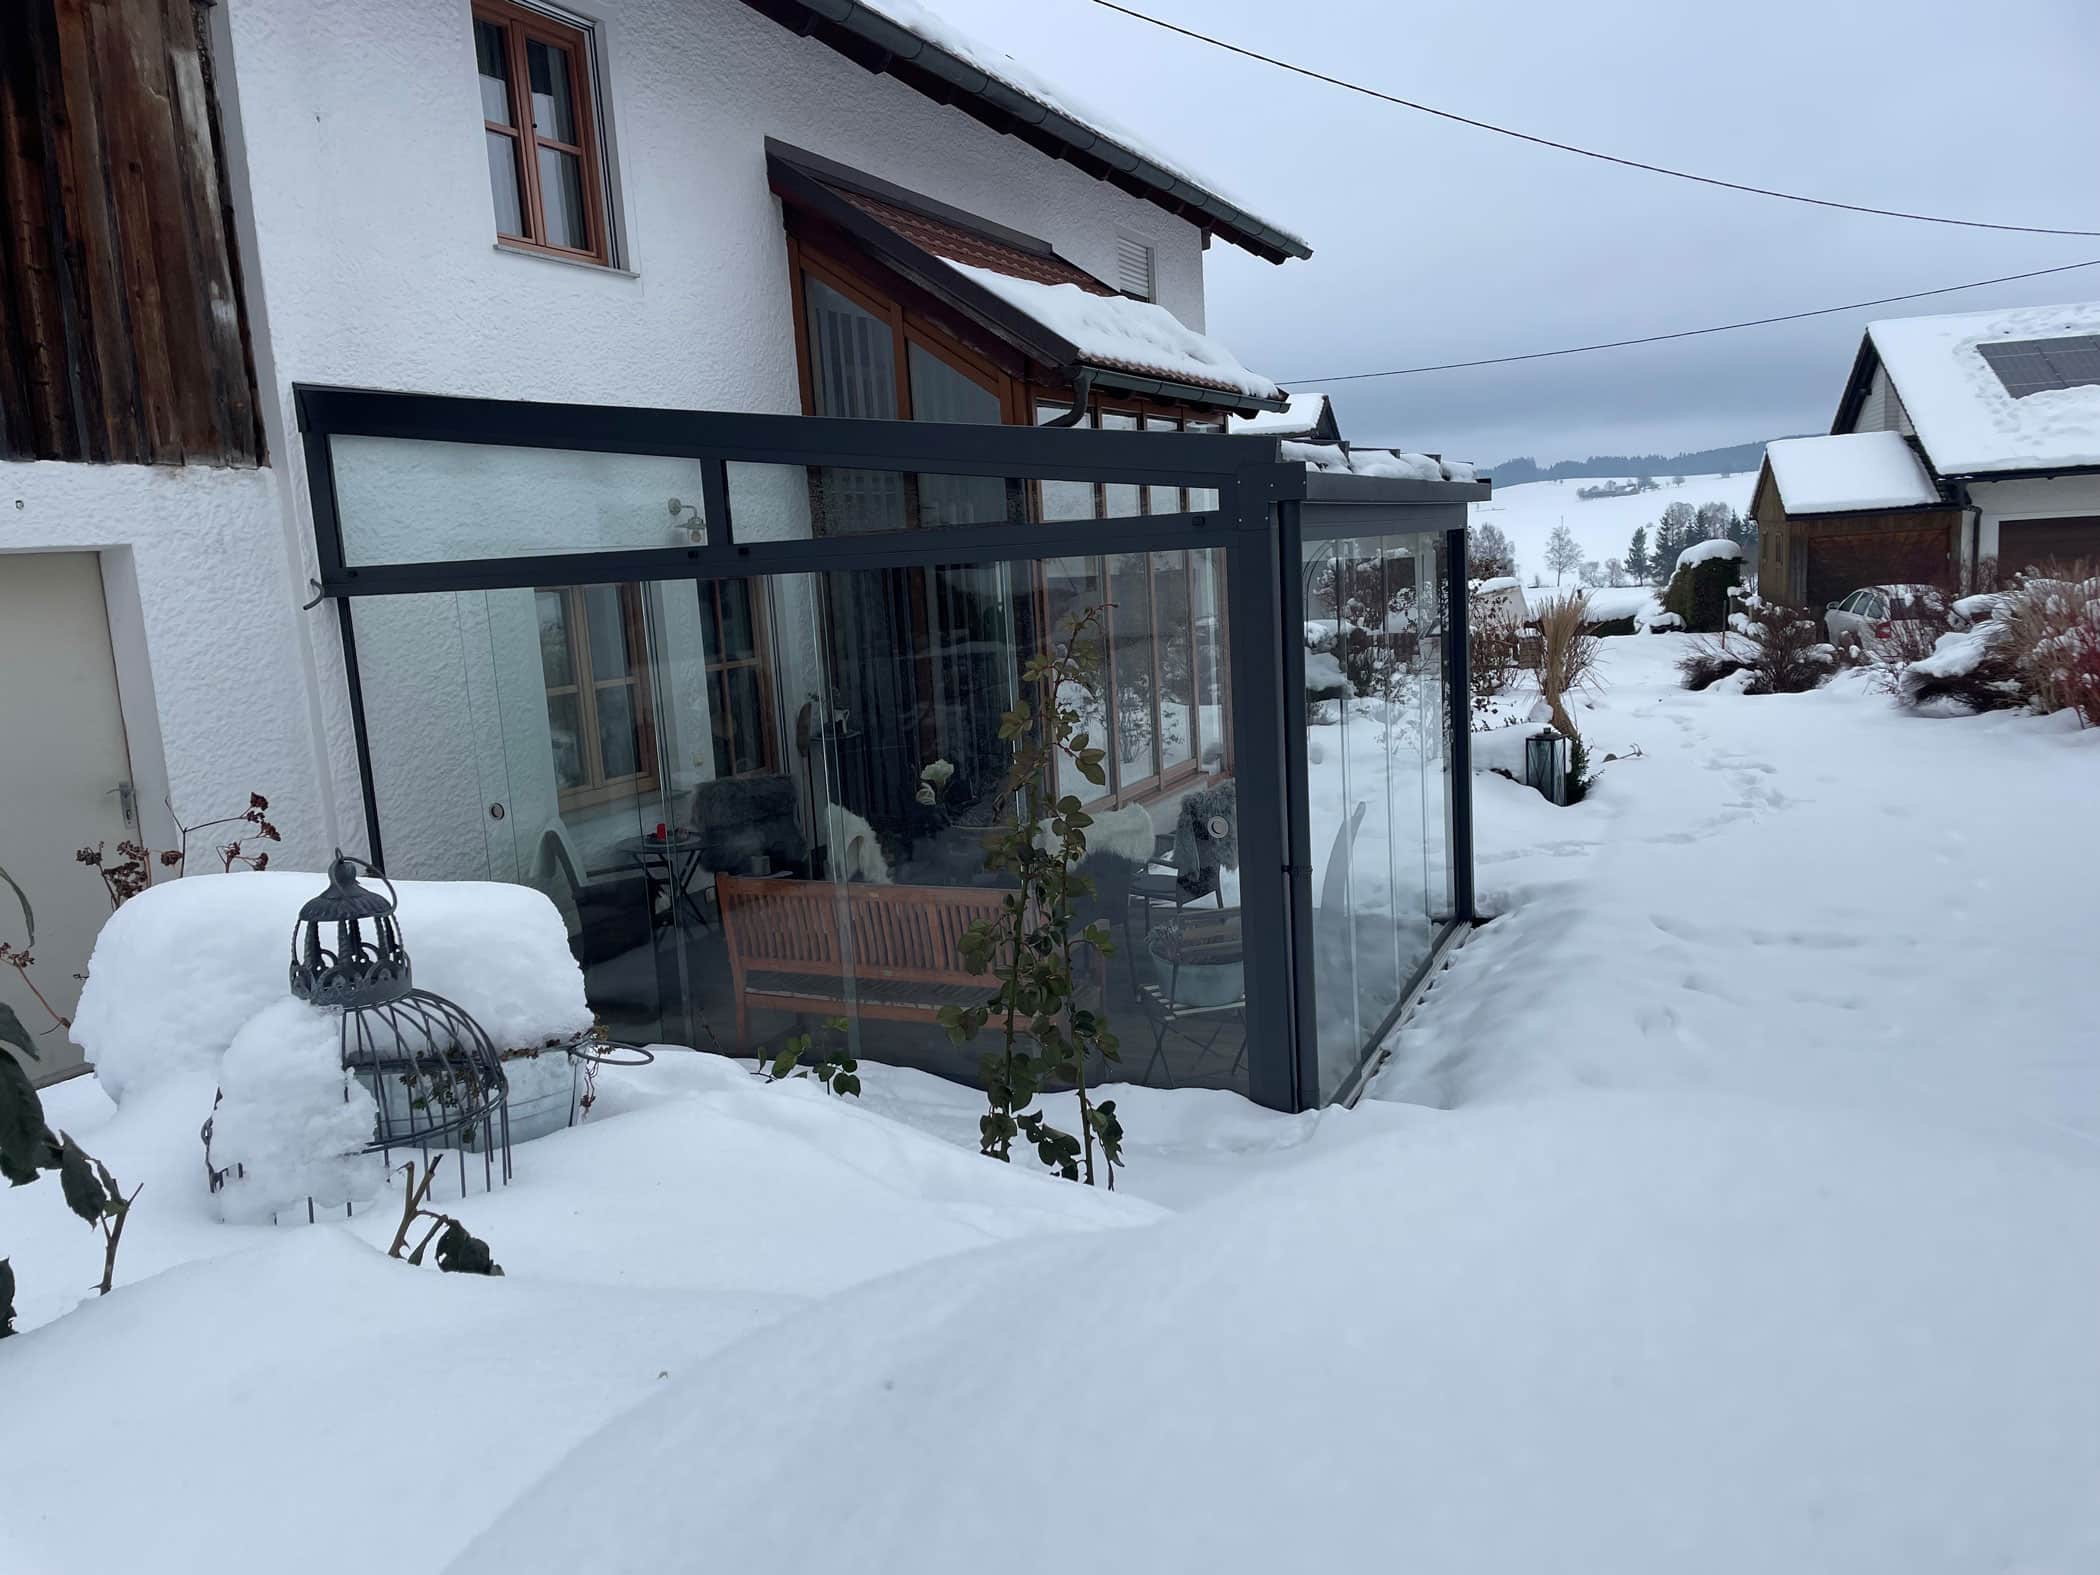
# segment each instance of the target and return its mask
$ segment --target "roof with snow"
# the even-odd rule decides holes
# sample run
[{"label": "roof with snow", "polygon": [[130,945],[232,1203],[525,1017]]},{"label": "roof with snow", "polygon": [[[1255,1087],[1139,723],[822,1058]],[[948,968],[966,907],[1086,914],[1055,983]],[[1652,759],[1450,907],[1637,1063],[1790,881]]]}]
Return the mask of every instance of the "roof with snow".
[{"label": "roof with snow", "polygon": [[813,37],[871,71],[888,74],[937,102],[952,105],[997,131],[1014,136],[1105,181],[1141,197],[1270,262],[1312,255],[1309,245],[1293,231],[1250,210],[1220,186],[1000,50],[975,39],[913,0],[747,0],[746,5],[802,36]]},{"label": "roof with snow", "polygon": [[1282,409],[1286,395],[1272,380],[1246,367],[1221,342],[1185,326],[1167,307],[1124,295],[1058,254],[1049,244],[821,157],[768,139],[769,182],[785,202],[820,217],[899,275],[999,339],[1072,381],[1087,373],[1098,386],[1239,411]]},{"label": "roof with snow", "polygon": [[952,270],[1027,315],[1073,348],[1076,364],[1159,378],[1188,387],[1247,396],[1257,400],[1282,401],[1284,393],[1273,381],[1247,368],[1218,341],[1186,327],[1165,306],[1072,282],[1048,282],[958,260],[945,259]]},{"label": "roof with snow", "polygon": [[1939,491],[1908,441],[1897,431],[1877,431],[1777,440],[1767,444],[1767,455],[1782,504],[1790,515],[1898,509],[1937,505],[1940,501]]},{"label": "roof with snow", "polygon": [[1279,445],[1279,458],[1284,461],[1302,463],[1315,472],[1391,479],[1472,483],[1478,480],[1474,466],[1463,462],[1445,461],[1433,455],[1387,448],[1363,448],[1340,443],[1326,444],[1283,440]]},{"label": "roof with snow", "polygon": [[[1839,417],[1839,431],[1857,409],[1876,358],[1886,370],[1933,466],[1942,476],[2100,467],[2100,377],[2080,382],[2096,364],[2093,351],[2077,342],[2100,334],[2100,301],[1966,314],[1886,320],[1870,324]],[[2049,376],[2022,375],[2036,367],[2052,371]]]},{"label": "roof with snow", "polygon": [[1289,395],[1287,407],[1283,410],[1230,418],[1229,427],[1234,434],[1251,434],[1284,438],[1335,441],[1341,436],[1328,396],[1318,392],[1294,392]]}]

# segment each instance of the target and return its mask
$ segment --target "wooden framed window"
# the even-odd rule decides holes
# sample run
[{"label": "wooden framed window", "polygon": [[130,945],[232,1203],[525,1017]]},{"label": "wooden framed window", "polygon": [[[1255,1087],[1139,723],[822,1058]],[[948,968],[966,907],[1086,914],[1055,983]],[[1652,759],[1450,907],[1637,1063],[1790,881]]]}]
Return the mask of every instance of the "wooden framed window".
[{"label": "wooden framed window", "polygon": [[534,593],[554,769],[562,810],[583,808],[653,791],[657,785],[657,750],[639,584],[541,588]]},{"label": "wooden framed window", "polygon": [[750,580],[703,581],[698,588],[702,621],[703,653],[713,737],[714,775],[719,778],[776,771],[777,757],[769,678],[765,656],[767,642],[762,598]]},{"label": "wooden framed window", "polygon": [[473,0],[472,21],[483,114],[487,158],[498,233],[504,243],[608,265],[612,258],[600,154],[590,31],[510,0]]}]

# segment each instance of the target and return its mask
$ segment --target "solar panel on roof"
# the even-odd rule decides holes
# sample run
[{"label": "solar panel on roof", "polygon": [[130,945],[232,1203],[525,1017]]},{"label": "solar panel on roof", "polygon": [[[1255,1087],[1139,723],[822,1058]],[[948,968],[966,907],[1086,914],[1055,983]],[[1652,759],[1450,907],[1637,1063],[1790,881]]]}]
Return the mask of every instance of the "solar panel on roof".
[{"label": "solar panel on roof", "polygon": [[2082,335],[2040,340],[1981,343],[1977,348],[2012,398],[2021,398],[2042,391],[2100,384],[2100,336]]}]

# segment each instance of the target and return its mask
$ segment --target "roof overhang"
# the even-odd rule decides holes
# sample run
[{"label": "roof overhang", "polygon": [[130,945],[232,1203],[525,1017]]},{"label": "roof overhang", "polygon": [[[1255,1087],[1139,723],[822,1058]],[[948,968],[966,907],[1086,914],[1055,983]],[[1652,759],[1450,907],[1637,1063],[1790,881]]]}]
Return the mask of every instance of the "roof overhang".
[{"label": "roof overhang", "polygon": [[1020,91],[857,0],[743,0],[746,5],[801,36],[813,37],[872,72],[891,75],[925,96],[963,111],[999,133],[1013,136],[1104,181],[1140,197],[1271,263],[1311,256],[1311,248],[1299,238]]},{"label": "roof overhang", "polygon": [[849,176],[869,195],[931,209],[948,222],[969,222],[1004,243],[1053,255],[1044,243],[1016,232],[983,224],[961,213],[856,174],[819,157],[768,139],[766,145],[769,184],[783,200],[816,215],[913,285],[940,300],[985,331],[1076,383],[1084,376],[1092,387],[1233,411],[1279,411],[1287,408],[1287,398],[1265,399],[1249,393],[1099,365],[1086,359],[1080,348],[1043,323],[962,274],[942,259],[839,195],[833,187]]}]

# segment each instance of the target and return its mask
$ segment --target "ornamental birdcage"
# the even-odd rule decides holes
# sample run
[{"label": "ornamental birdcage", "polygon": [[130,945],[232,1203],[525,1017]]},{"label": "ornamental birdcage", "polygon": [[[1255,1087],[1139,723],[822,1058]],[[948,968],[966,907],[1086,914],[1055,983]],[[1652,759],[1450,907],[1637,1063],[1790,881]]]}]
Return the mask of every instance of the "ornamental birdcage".
[{"label": "ornamental birdcage", "polygon": [[[337,850],[330,869],[328,889],[302,906],[294,933],[290,973],[291,992],[303,1001],[340,1011],[341,1065],[372,1093],[379,1113],[369,1151],[383,1154],[391,1168],[399,1151],[419,1154],[427,1171],[434,1151],[454,1150],[462,1194],[467,1188],[470,1155],[479,1155],[485,1189],[511,1178],[508,1080],[491,1040],[464,1007],[413,985],[411,963],[397,923],[398,892],[382,872]],[[388,887],[384,896],[359,884],[359,865]]]}]

